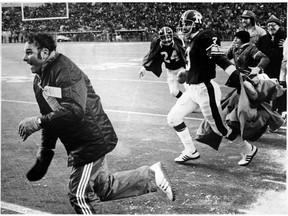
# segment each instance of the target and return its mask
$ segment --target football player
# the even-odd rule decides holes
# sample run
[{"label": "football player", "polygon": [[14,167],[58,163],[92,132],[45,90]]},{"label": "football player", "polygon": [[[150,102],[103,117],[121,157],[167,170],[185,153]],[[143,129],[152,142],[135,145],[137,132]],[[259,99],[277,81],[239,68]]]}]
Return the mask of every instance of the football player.
[{"label": "football player", "polygon": [[[199,108],[200,108],[205,120],[209,123],[214,132],[220,137],[226,137],[231,140],[236,139],[235,133],[228,127],[224,123],[222,110],[220,105],[221,95],[221,91],[219,85],[213,80],[216,76],[216,65],[220,66],[230,77],[225,85],[239,87],[239,73],[231,62],[227,58],[224,52],[220,51],[220,41],[216,34],[212,29],[202,29],[202,14],[195,10],[188,10],[182,14],[177,31],[181,38],[185,41],[187,49],[185,54],[186,58],[186,83],[190,85],[172,108],[167,117],[168,122],[175,130],[181,141],[184,146],[184,149],[179,157],[175,158],[175,162],[183,163],[187,161],[197,159],[200,155],[195,146],[191,136],[187,127],[183,120],[184,117]],[[247,142],[241,142],[243,156],[238,165],[246,165],[250,163],[258,149]]]},{"label": "football player", "polygon": [[[167,70],[167,81],[171,95],[178,98],[182,95],[182,91],[179,89],[179,85],[177,76],[180,71],[185,71],[185,56],[184,58],[185,51],[182,46],[182,42],[177,35],[173,33],[172,29],[169,27],[162,27],[158,33],[158,37],[152,40],[149,51],[146,55],[143,60],[143,64],[139,72],[139,76],[140,78],[144,76],[146,70],[151,71],[158,77],[160,77],[162,70],[162,63],[164,62],[165,66]],[[185,88],[185,82],[184,85]]]}]

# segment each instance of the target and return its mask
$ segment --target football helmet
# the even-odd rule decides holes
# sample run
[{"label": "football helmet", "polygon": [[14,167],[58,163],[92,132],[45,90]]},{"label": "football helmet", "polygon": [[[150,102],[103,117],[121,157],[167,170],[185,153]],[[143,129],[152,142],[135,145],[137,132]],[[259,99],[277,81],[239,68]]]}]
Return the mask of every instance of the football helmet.
[{"label": "football helmet", "polygon": [[173,43],[173,32],[171,28],[167,27],[162,27],[159,31],[158,33],[160,40],[163,45],[168,46]]},{"label": "football helmet", "polygon": [[177,34],[181,37],[185,39],[190,39],[190,35],[197,32],[201,27],[202,26],[202,22],[203,16],[198,11],[194,10],[189,10],[185,12],[184,12],[181,17],[177,28]]}]

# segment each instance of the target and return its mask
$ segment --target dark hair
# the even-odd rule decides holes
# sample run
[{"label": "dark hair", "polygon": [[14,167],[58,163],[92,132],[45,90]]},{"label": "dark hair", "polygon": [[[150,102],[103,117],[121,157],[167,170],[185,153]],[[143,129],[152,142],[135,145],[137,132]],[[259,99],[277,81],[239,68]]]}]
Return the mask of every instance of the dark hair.
[{"label": "dark hair", "polygon": [[51,52],[55,50],[56,50],[56,43],[52,36],[48,34],[42,33],[32,33],[27,36],[26,41],[29,43],[35,43],[36,46],[41,49],[44,48],[46,48]]},{"label": "dark hair", "polygon": [[250,36],[249,32],[245,31],[238,31],[235,35],[235,37],[238,37],[242,42],[243,43],[248,43],[250,40]]}]

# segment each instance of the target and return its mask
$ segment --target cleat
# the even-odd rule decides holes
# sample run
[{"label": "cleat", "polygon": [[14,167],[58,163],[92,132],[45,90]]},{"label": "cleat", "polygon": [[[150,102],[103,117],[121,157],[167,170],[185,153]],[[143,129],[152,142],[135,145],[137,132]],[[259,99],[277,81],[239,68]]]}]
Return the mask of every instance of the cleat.
[{"label": "cleat", "polygon": [[174,161],[179,163],[183,163],[190,160],[194,160],[200,158],[200,155],[198,151],[196,149],[195,152],[190,155],[190,156],[184,153],[181,154],[181,155],[174,159]]},{"label": "cleat", "polygon": [[239,166],[245,166],[249,164],[252,160],[253,158],[256,154],[258,150],[258,148],[257,147],[252,145],[252,149],[248,154],[242,153],[242,158],[238,163]]},{"label": "cleat", "polygon": [[163,191],[168,197],[171,201],[174,201],[175,199],[175,194],[174,190],[171,185],[166,174],[162,163],[160,162],[158,162],[151,166],[150,169],[152,169],[155,173],[155,180],[157,187]]}]

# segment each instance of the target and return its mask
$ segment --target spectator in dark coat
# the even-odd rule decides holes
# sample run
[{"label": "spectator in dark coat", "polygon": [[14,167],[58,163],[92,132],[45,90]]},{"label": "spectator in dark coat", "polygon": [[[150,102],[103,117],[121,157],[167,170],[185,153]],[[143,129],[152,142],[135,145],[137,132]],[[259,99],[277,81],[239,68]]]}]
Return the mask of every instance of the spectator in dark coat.
[{"label": "spectator in dark coat", "polygon": [[[268,19],[267,23],[268,33],[260,38],[259,41],[258,48],[265,54],[269,57],[270,61],[269,65],[265,68],[265,72],[270,78],[274,78],[278,80],[279,82],[279,78],[280,72],[283,56],[283,44],[287,36],[287,34],[285,30],[281,28],[281,23],[279,19],[275,16],[273,15]],[[284,104],[286,99],[285,96],[282,96],[273,101],[273,110],[277,111],[281,114],[286,108],[280,104]]]}]

